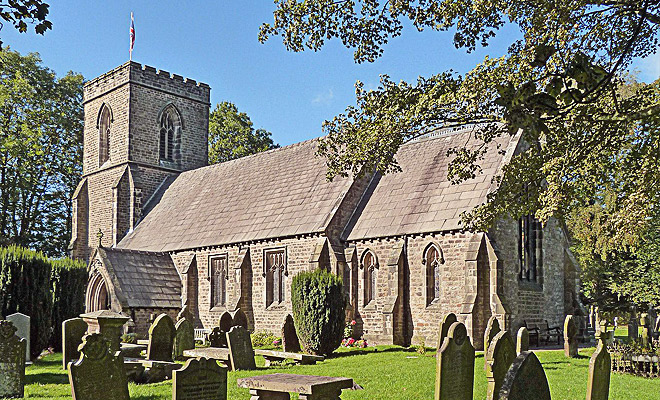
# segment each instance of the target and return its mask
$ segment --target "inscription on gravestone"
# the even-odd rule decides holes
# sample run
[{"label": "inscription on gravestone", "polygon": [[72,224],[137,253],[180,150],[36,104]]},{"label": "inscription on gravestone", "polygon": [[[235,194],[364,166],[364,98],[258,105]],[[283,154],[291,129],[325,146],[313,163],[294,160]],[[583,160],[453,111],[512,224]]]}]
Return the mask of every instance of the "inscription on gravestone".
[{"label": "inscription on gravestone", "polygon": [[298,337],[296,331],[293,318],[291,314],[288,314],[282,327],[282,341],[283,351],[288,352],[300,352],[301,349]]},{"label": "inscription on gravestone", "polygon": [[205,358],[189,359],[182,369],[173,372],[173,381],[172,400],[227,400],[227,369],[219,366],[215,360]]},{"label": "inscription on gravestone", "polygon": [[486,355],[487,375],[488,384],[487,395],[487,400],[492,400],[496,399],[502,385],[505,376],[514,359],[516,358],[515,347],[508,331],[502,331],[493,338]]},{"label": "inscription on gravestone", "polygon": [[194,340],[194,328],[191,322],[188,319],[184,318],[179,320],[175,326],[175,330],[174,351],[174,358],[178,360],[183,358],[183,352],[186,350],[194,349],[195,345]]},{"label": "inscription on gravestone", "polygon": [[449,329],[446,337],[438,353],[436,377],[435,400],[472,400],[473,396],[474,367],[475,351],[468,336],[465,325],[459,322],[454,322]]},{"label": "inscription on gravestone", "polygon": [[80,353],[78,349],[87,330],[87,325],[82,318],[74,318],[63,321],[62,326],[62,342],[63,364],[63,368],[66,369],[69,362],[75,361],[80,357]]},{"label": "inscription on gravestone", "polygon": [[21,338],[24,338],[26,342],[26,362],[30,362],[31,358],[30,353],[30,338],[31,320],[29,316],[21,313],[15,313],[6,317],[6,319],[12,322],[17,329],[16,335]]},{"label": "inscription on gravestone", "polygon": [[498,400],[551,400],[548,382],[543,368],[537,357],[533,352],[528,351],[522,353],[516,357],[511,366],[507,372],[500,390]]},{"label": "inscription on gravestone", "polygon": [[129,400],[128,384],[122,357],[120,352],[111,353],[109,342],[100,334],[88,334],[83,338],[83,342],[80,347],[81,355],[80,359],[74,363],[68,365],[68,374],[74,400]]},{"label": "inscription on gravestone", "polygon": [[172,360],[173,347],[175,332],[175,328],[170,316],[166,314],[160,314],[154,321],[149,330],[149,339],[147,351],[147,359],[155,361],[164,361],[171,362]]},{"label": "inscription on gravestone", "polygon": [[230,359],[233,370],[251,370],[256,369],[255,359],[255,355],[249,333],[245,328],[238,326],[230,328],[232,329],[226,334],[230,355]]},{"label": "inscription on gravestone", "polygon": [[24,392],[25,374],[25,359],[27,344],[25,339],[19,337],[15,334],[17,330],[11,321],[1,320],[0,323],[0,398],[23,397]]}]

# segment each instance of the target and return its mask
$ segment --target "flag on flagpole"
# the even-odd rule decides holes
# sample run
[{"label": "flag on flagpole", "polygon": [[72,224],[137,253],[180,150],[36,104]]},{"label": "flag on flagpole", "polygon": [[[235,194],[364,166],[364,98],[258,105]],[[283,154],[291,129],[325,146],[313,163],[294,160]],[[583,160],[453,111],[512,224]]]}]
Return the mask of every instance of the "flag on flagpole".
[{"label": "flag on flagpole", "polygon": [[131,16],[130,35],[130,41],[129,58],[132,62],[132,53],[134,45],[135,39],[135,34],[134,21],[133,12],[131,12]]}]

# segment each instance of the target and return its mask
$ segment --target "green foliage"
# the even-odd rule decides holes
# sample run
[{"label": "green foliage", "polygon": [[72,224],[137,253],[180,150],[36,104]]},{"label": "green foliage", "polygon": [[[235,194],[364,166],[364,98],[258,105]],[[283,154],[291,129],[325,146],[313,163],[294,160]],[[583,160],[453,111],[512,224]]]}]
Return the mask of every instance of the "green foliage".
[{"label": "green foliage", "polygon": [[[52,23],[46,19],[49,13],[49,5],[41,0],[11,0],[4,3],[0,3],[0,19],[1,19],[13,25],[15,29],[22,33],[27,32],[28,22],[35,24],[34,27],[36,33],[43,35],[47,29],[51,29]],[[3,28],[2,23],[0,23],[0,30]],[[0,47],[2,47],[2,42],[0,39]]]},{"label": "green foliage", "polygon": [[261,332],[256,332],[251,335],[252,344],[256,347],[273,347],[275,343],[279,341],[281,344],[281,338],[274,335],[270,332],[266,331],[259,331]]},{"label": "green foliage", "polygon": [[254,129],[253,124],[249,117],[246,113],[239,112],[236,106],[232,103],[226,101],[216,105],[210,115],[209,126],[209,163],[213,164],[227,161],[279,147],[279,145],[274,143],[271,137],[271,133],[263,129]]},{"label": "green foliage", "polygon": [[444,0],[435,2],[366,0],[348,1],[304,0],[278,0],[273,23],[261,25],[260,41],[278,34],[290,51],[319,50],[328,40],[337,39],[353,50],[357,63],[377,60],[388,40],[401,34],[406,21],[419,30],[455,31],[454,46],[471,51],[486,44],[506,22],[520,29],[522,38],[511,43],[507,54],[499,58],[487,58],[464,76],[449,71],[418,79],[417,83],[395,82],[383,74],[379,88],[367,92],[359,81],[356,85],[357,104],[323,125],[327,134],[318,151],[327,158],[328,178],[375,170],[386,173],[397,170],[395,151],[404,143],[435,130],[470,125],[472,134],[483,143],[476,149],[450,149],[449,177],[454,184],[479,174],[484,149],[496,146],[496,138],[520,133],[528,150],[514,157],[496,180],[498,188],[489,194],[487,203],[462,216],[466,229],[485,230],[500,216],[518,217],[532,213],[544,223],[551,216],[565,217],[601,194],[604,187],[614,188],[620,200],[606,221],[614,243],[624,247],[637,242],[654,205],[660,203],[660,193],[653,184],[660,179],[660,80],[650,84],[627,85],[626,71],[635,57],[645,57],[657,51],[660,28],[660,2],[647,0],[595,1],[547,0],[482,1]]},{"label": "green foliage", "polygon": [[71,72],[62,78],[57,78],[53,71],[43,66],[38,54],[32,53],[25,56],[3,47],[0,55],[0,245],[12,244],[39,249],[50,256],[65,256],[71,230],[72,196],[82,172],[82,147],[83,115],[82,94],[83,76]]},{"label": "green foliage", "polygon": [[330,354],[340,346],[343,337],[346,302],[343,294],[341,278],[324,270],[319,269],[312,272],[303,272],[293,277],[291,285],[293,316],[295,328],[303,349],[310,354],[325,355]]},{"label": "green foliage", "polygon": [[18,311],[31,317],[31,357],[37,357],[42,350],[50,346],[61,348],[61,323],[66,319],[74,317],[84,310],[84,296],[87,277],[85,263],[68,259],[51,260],[42,253],[16,246],[0,247],[0,312],[4,317]]},{"label": "green foliage", "polygon": [[136,344],[137,342],[137,334],[135,333],[125,333],[127,334],[122,334],[121,339],[122,343]]}]

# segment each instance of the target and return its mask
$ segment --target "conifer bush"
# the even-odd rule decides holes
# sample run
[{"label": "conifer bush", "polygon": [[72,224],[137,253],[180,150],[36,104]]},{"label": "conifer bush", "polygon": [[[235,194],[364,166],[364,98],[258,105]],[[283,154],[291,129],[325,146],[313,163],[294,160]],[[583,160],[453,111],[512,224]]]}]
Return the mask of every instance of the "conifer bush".
[{"label": "conifer bush", "polygon": [[324,270],[316,270],[312,272],[303,272],[293,277],[291,287],[294,325],[304,351],[317,355],[329,355],[340,346],[343,337],[344,329],[346,301],[343,292],[341,278]]}]

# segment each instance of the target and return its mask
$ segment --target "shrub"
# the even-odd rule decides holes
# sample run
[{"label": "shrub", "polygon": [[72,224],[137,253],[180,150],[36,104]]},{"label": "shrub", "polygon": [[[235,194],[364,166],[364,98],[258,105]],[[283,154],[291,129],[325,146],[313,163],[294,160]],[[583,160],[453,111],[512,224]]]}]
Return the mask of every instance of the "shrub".
[{"label": "shrub", "polygon": [[251,337],[252,343],[254,347],[267,347],[276,346],[273,342],[281,340],[280,338],[267,331],[254,332]]},{"label": "shrub", "polygon": [[303,348],[306,352],[317,355],[329,355],[340,346],[344,332],[345,309],[346,305],[345,298],[343,294],[341,278],[324,270],[317,270],[312,272],[304,272],[293,277],[291,286],[293,315],[295,328]]},{"label": "shrub", "polygon": [[31,328],[30,336],[31,347],[30,351],[32,359],[37,357],[43,349],[52,346],[58,349],[61,347],[61,322],[82,312],[84,304],[84,293],[87,277],[86,269],[83,263],[67,259],[51,260],[39,252],[16,246],[0,247],[0,313],[4,316],[17,312],[30,316]]}]

